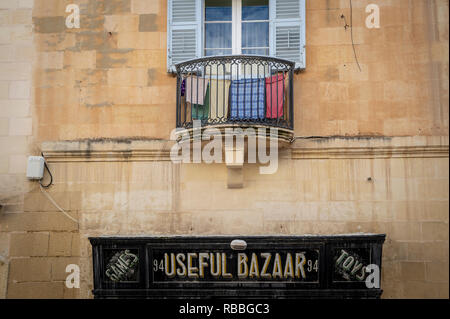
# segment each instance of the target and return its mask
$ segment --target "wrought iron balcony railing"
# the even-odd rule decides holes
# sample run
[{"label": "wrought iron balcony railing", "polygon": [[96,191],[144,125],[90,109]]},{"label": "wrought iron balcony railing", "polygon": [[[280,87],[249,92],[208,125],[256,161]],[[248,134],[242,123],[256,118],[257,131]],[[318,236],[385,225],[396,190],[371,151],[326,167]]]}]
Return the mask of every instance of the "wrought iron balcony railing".
[{"label": "wrought iron balcony railing", "polygon": [[177,128],[193,128],[193,120],[200,120],[203,126],[231,125],[248,126],[265,126],[293,130],[294,121],[293,96],[293,76],[295,63],[285,60],[261,56],[237,55],[239,56],[220,56],[208,57],[187,61],[176,65],[177,77],[177,99],[176,114]]}]

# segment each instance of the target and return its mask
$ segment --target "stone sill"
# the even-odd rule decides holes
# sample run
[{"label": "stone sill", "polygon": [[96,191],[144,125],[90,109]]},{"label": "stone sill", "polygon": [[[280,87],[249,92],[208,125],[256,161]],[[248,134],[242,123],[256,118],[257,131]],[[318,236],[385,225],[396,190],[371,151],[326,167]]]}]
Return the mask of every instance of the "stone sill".
[{"label": "stone sill", "polygon": [[301,138],[296,140],[292,145],[290,157],[293,159],[316,159],[339,158],[388,158],[395,157],[402,158],[415,157],[419,158],[434,157],[449,157],[449,140],[448,136],[412,136],[410,137],[322,137]]},{"label": "stone sill", "polygon": [[[311,137],[297,138],[286,151],[280,152],[281,158],[302,159],[355,158],[379,158],[402,157],[449,157],[449,136],[438,136],[390,137],[375,137]],[[146,139],[99,139],[72,141],[42,142],[41,149],[48,162],[99,162],[130,161],[170,161],[170,151],[175,142],[168,140]]]}]

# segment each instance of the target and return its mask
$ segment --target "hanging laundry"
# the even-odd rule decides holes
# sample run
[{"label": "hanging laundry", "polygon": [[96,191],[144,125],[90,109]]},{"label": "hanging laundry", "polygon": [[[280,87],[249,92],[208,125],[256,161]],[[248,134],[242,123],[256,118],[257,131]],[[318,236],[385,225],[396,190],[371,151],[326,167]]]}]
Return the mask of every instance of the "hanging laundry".
[{"label": "hanging laundry", "polygon": [[264,88],[265,80],[263,79],[243,79],[241,80],[234,80],[231,82],[230,93],[231,106],[230,115],[231,119],[263,119],[265,116],[265,86]]},{"label": "hanging laundry", "polygon": [[217,119],[228,118],[228,109],[229,93],[229,89],[231,84],[231,80],[210,80],[210,106],[211,114],[210,119],[214,120]]},{"label": "hanging laundry", "polygon": [[183,79],[181,85],[181,96],[185,96],[186,86],[186,79]]},{"label": "hanging laundry", "polygon": [[285,78],[284,74],[279,74],[266,79],[266,100],[267,108],[266,117],[271,119],[275,119],[283,117],[284,97],[284,90],[285,86],[284,82]]},{"label": "hanging laundry", "polygon": [[210,103],[210,87],[208,84],[206,91],[205,97],[203,102],[205,103],[201,104],[192,104],[192,119],[195,120],[204,120],[208,119],[209,115]]},{"label": "hanging laundry", "polygon": [[204,104],[204,100],[209,82],[208,79],[195,76],[190,76],[186,78],[186,85],[185,89],[186,101],[193,104],[202,105]]}]

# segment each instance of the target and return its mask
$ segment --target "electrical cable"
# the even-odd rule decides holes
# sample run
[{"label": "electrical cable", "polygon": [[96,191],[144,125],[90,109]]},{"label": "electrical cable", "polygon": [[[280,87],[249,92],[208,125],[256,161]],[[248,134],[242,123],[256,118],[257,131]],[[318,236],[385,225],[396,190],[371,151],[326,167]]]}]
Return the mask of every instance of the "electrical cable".
[{"label": "electrical cable", "polygon": [[[42,184],[42,180],[43,179],[39,180],[40,187],[41,186],[47,189],[53,184],[53,177],[49,168],[45,160],[45,157],[44,160],[44,166],[47,170],[50,176],[50,181],[48,185],[44,185]],[[44,157],[43,153],[41,153],[41,156]]]},{"label": "electrical cable", "polygon": [[79,222],[62,209],[53,199],[44,189],[42,185],[40,185],[40,189],[43,193],[55,207],[59,209],[61,213],[62,213],[67,217],[73,221],[78,224]]},{"label": "electrical cable", "polygon": [[[39,182],[40,186],[39,184],[40,189],[42,192],[53,205],[62,213],[67,217],[73,221],[78,224],[79,222],[71,216],[55,202],[51,196],[44,190],[47,189],[53,184],[53,177],[49,168],[44,158],[44,166],[47,170],[50,176],[50,183],[46,185],[42,185],[42,178]],[[41,151],[41,156],[44,157],[44,156],[42,152]]]},{"label": "electrical cable", "polygon": [[355,59],[358,67],[360,71],[361,73],[362,71],[362,70],[359,63],[356,52],[353,35],[353,15],[352,0],[348,0],[350,1],[350,21],[351,37],[352,45]]}]

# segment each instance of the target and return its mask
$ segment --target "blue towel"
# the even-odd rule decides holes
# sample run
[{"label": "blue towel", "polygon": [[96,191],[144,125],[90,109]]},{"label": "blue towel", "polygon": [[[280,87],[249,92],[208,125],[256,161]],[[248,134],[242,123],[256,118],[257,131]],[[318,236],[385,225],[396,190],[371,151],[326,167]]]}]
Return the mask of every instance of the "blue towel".
[{"label": "blue towel", "polygon": [[263,119],[265,116],[265,79],[243,79],[241,80],[235,80],[231,82],[230,91],[230,100],[231,104],[230,117],[232,119]]}]

